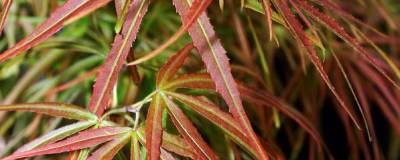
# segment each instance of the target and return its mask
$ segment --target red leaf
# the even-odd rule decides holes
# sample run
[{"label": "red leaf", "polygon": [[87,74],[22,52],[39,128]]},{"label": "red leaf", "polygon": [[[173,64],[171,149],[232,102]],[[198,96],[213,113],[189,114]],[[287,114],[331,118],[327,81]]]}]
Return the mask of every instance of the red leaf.
[{"label": "red leaf", "polygon": [[[198,50],[206,67],[212,78],[215,82],[216,86],[216,90],[220,93],[228,105],[229,109],[233,116],[239,123],[246,133],[246,135],[250,137],[253,146],[259,154],[259,159],[268,159],[267,155],[256,135],[253,130],[251,125],[248,119],[240,98],[240,94],[238,90],[230,69],[229,60],[224,49],[216,35],[211,24],[205,12],[199,18],[196,23],[196,24],[189,28],[189,33],[192,38],[194,45]],[[174,4],[177,10],[180,15],[183,22],[186,23],[185,18],[189,13],[190,5],[190,1],[184,0],[174,0]]]},{"label": "red leaf", "polygon": [[131,129],[126,127],[103,127],[105,128],[93,129],[84,131],[74,136],[67,139],[61,141],[36,148],[35,149],[23,152],[19,152],[5,158],[2,160],[10,160],[41,155],[52,154],[72,151],[85,148],[92,147],[97,145],[111,140],[115,138],[115,135],[117,135],[131,131]]},{"label": "red leaf", "polygon": [[146,123],[145,134],[147,135],[146,138],[146,147],[148,155],[148,159],[151,160],[155,160],[159,159],[160,155],[161,138],[162,134],[162,114],[164,106],[162,105],[164,105],[161,98],[159,94],[155,94],[157,95],[154,95],[147,114]]},{"label": "red leaf", "polygon": [[168,95],[187,105],[192,109],[222,129],[237,143],[256,157],[257,155],[251,147],[251,144],[238,124],[233,118],[230,114],[226,113],[219,109],[219,107],[212,103],[198,98],[182,94],[170,92],[164,92]]},{"label": "red leaf", "polygon": [[116,137],[111,141],[107,143],[95,151],[88,159],[89,160],[112,160],[113,158],[118,152],[120,150],[128,143],[131,136],[131,133],[129,132],[127,133],[125,133]]},{"label": "red leaf", "polygon": [[6,24],[9,13],[10,8],[13,2],[13,0],[3,0],[2,2],[2,6],[3,8],[1,9],[2,13],[1,11],[0,24],[0,35],[1,35],[5,25]]},{"label": "red leaf", "polygon": [[68,0],[65,4],[56,10],[46,21],[41,24],[29,35],[22,40],[17,43],[16,45],[11,48],[0,54],[0,63],[27,50],[40,43],[46,40],[51,36],[57,32],[67,23],[77,19],[107,4],[111,0]]},{"label": "red leaf", "polygon": [[290,9],[286,1],[275,0],[273,1],[278,10],[283,17],[284,18],[289,30],[293,35],[294,37],[298,42],[300,44],[306,49],[311,61],[314,65],[324,81],[330,90],[336,98],[340,105],[346,112],[350,117],[358,129],[360,129],[360,126],[357,120],[353,114],[347,107],[344,103],[343,101],[338,94],[335,88],[332,84],[319,59],[314,48],[313,47],[311,41],[303,30],[301,25],[290,10]]},{"label": "red leaf", "polygon": [[198,134],[197,130],[190,121],[184,114],[180,108],[177,105],[164,95],[162,95],[162,97],[165,103],[169,110],[169,112],[175,125],[180,133],[184,138],[188,144],[189,144],[195,149],[197,153],[200,157],[204,157],[204,159],[209,159],[213,160],[218,159],[217,155],[216,155],[203,139],[199,133]]},{"label": "red leaf", "polygon": [[[304,129],[310,134],[317,144],[324,145],[321,141],[321,137],[319,136],[318,132],[304,116],[293,108],[288,106],[272,95],[271,95],[266,92],[258,92],[254,89],[250,89],[242,85],[238,85],[238,88],[241,93],[241,97],[249,102],[261,105],[264,105],[268,107],[275,107],[281,112],[289,117],[295,121]],[[201,89],[205,89],[214,90],[215,86],[210,76],[206,74],[191,74],[187,75],[181,76],[166,85],[171,89],[174,88],[182,88]]]},{"label": "red leaf", "polygon": [[183,64],[189,52],[194,48],[193,44],[189,44],[187,45],[177,53],[168,59],[168,60],[161,68],[158,73],[157,78],[157,83],[158,87],[162,86],[163,84],[173,78],[173,77],[177,71]]},{"label": "red leaf", "polygon": [[101,70],[97,76],[89,106],[89,110],[93,113],[95,113],[100,117],[104,112],[104,111],[108,106],[112,90],[118,78],[119,73],[123,66],[130,50],[132,44],[136,38],[137,33],[143,17],[147,10],[149,2],[148,0],[134,0],[130,5],[126,19],[126,20],[123,26],[122,34],[116,36],[114,41],[113,46],[103,65]]},{"label": "red leaf", "polygon": [[315,19],[318,22],[324,25],[345,41],[359,53],[377,70],[384,76],[395,86],[400,90],[400,86],[380,67],[379,66],[377,61],[369,54],[367,50],[358,43],[358,41],[351,36],[334,20],[328,16],[322,13],[306,2],[301,0],[296,0],[297,4],[298,4],[302,7],[305,12],[309,14],[311,18]]}]

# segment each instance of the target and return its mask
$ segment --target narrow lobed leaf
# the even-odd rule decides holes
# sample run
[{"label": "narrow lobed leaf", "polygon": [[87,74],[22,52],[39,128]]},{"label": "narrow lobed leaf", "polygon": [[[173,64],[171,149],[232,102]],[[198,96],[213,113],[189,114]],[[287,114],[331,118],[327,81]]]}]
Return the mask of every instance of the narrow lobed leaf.
[{"label": "narrow lobed leaf", "polygon": [[130,138],[131,138],[131,132],[127,132],[127,133],[122,134],[115,137],[112,141],[108,142],[104,145],[95,151],[88,159],[89,160],[112,160],[113,158],[118,152],[120,150],[128,143]]},{"label": "narrow lobed leaf", "polygon": [[93,94],[90,100],[89,109],[92,113],[96,113],[97,116],[101,116],[104,112],[108,105],[112,91],[118,78],[119,73],[123,66],[125,62],[132,45],[136,38],[137,33],[143,17],[147,10],[149,4],[149,0],[134,0],[130,5],[125,22],[122,29],[122,33],[117,35],[114,40],[112,48],[103,65],[100,72],[96,78],[96,81],[94,85]]},{"label": "narrow lobed leaf", "polygon": [[332,84],[327,74],[324,69],[322,64],[317,55],[315,49],[314,49],[310,40],[306,34],[302,29],[302,27],[298,20],[295,17],[291,11],[286,1],[273,0],[274,4],[278,9],[280,13],[284,18],[290,32],[293,33],[294,38],[296,39],[301,46],[305,48],[311,61],[314,65],[325,83],[336,98],[342,108],[344,109],[358,129],[360,129],[360,126],[355,116],[348,108],[338,94],[335,88]]},{"label": "narrow lobed leaf", "polygon": [[79,133],[79,134],[58,142],[39,147],[28,151],[20,152],[10,155],[2,160],[11,160],[16,159],[36,156],[50,154],[60,153],[72,151],[85,148],[92,147],[97,145],[114,139],[116,135],[124,134],[131,131],[131,129],[126,127],[106,127],[97,129],[92,129],[85,131]]},{"label": "narrow lobed leaf", "polygon": [[157,82],[156,82],[159,87],[161,86],[168,81],[173,78],[173,77],[181,66],[183,65],[184,61],[188,55],[189,52],[194,48],[193,44],[187,44],[186,46],[177,53],[168,59],[168,60],[161,68],[158,73],[157,78]]},{"label": "narrow lobed leaf", "polygon": [[146,120],[146,125],[145,132],[147,136],[146,137],[146,147],[148,154],[148,159],[151,160],[155,160],[159,159],[160,155],[160,150],[162,134],[162,114],[164,106],[164,105],[161,98],[159,94],[153,95],[153,99],[149,107]]},{"label": "narrow lobed leaf", "polygon": [[182,94],[171,92],[164,92],[169,96],[170,96],[187,105],[192,109],[205,118],[219,127],[227,133],[233,140],[250,153],[255,157],[257,157],[257,155],[251,147],[251,144],[241,128],[240,127],[237,121],[235,121],[231,115],[220,110],[218,106],[210,102],[205,101],[200,98]]},{"label": "narrow lobed leaf", "polygon": [[13,0],[3,0],[2,3],[1,15],[0,20],[0,35],[1,35],[7,21],[9,15],[9,11],[11,7],[12,3],[13,5]]},{"label": "narrow lobed leaf", "polygon": [[4,61],[25,51],[42,42],[46,40],[61,29],[67,23],[73,21],[86,15],[107,4],[110,0],[68,0],[64,5],[59,8],[45,21],[41,24],[30,34],[26,37],[20,41],[14,46],[0,54],[0,62],[4,62]]},{"label": "narrow lobed leaf", "polygon": [[[246,135],[250,137],[252,145],[258,153],[261,159],[269,159],[259,140],[257,136],[254,132],[244,109],[240,98],[240,94],[238,90],[230,69],[229,60],[226,54],[226,52],[216,35],[206,13],[203,13],[196,22],[196,24],[189,28],[189,34],[192,38],[194,45],[198,50],[206,67],[212,78],[215,82],[217,92],[219,92],[228,105],[229,109],[233,116],[239,123],[246,133]],[[185,24],[185,18],[190,12],[191,3],[190,0],[173,0],[174,4],[177,10],[181,17]]]},{"label": "narrow lobed leaf", "polygon": [[46,102],[48,103],[28,103],[24,104],[6,105],[0,105],[0,111],[25,111],[32,112],[54,116],[77,120],[96,120],[97,118],[95,115],[80,108],[80,107],[68,104],[60,103]]},{"label": "narrow lobed leaf", "polygon": [[212,150],[203,139],[196,129],[190,121],[184,114],[183,112],[173,101],[166,97],[166,95],[161,95],[162,99],[165,103],[168,109],[174,123],[180,133],[184,138],[188,144],[190,144],[195,151],[196,151],[198,156],[203,157],[205,158],[203,159],[208,159],[213,160],[218,159],[217,155]]},{"label": "narrow lobed leaf", "polygon": [[47,144],[52,143],[65,138],[78,132],[86,129],[96,124],[96,121],[81,121],[83,122],[78,122],[73,124],[64,126],[55,130],[51,131],[40,137],[24,145],[18,149],[15,153],[19,153],[31,150],[39,146],[41,146]]}]

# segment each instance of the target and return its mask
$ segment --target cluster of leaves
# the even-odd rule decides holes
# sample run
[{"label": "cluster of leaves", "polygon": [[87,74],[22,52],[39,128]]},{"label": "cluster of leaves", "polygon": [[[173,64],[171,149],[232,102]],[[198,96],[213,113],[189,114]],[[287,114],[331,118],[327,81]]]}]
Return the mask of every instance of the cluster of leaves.
[{"label": "cluster of leaves", "polygon": [[[319,159],[339,157],[325,141],[331,138],[319,135],[327,126],[321,122],[325,115],[323,110],[327,103],[335,107],[346,134],[350,156],[355,159],[368,159],[399,158],[397,148],[400,144],[400,103],[400,75],[396,34],[398,26],[390,14],[395,14],[396,10],[388,12],[388,4],[395,3],[388,0],[384,3],[374,0],[350,4],[320,0],[219,0],[219,9],[213,6],[212,0],[172,0],[176,15],[170,2],[145,0],[64,0],[23,1],[2,0],[0,27],[3,31],[0,45],[4,50],[0,55],[0,81],[2,85],[0,89],[0,139],[8,138],[4,145],[0,140],[0,155],[8,160],[68,152],[67,159],[173,159],[180,158],[203,159],[297,159],[306,152],[309,159]],[[387,156],[379,143],[376,125],[387,122],[391,125],[384,135],[393,135]],[[369,7],[378,11],[379,15],[366,15],[365,10],[349,12],[343,7],[354,8],[358,6]],[[377,123],[372,111],[377,106],[385,122]],[[219,31],[219,25],[227,25],[226,14],[232,19],[232,28]],[[222,41],[232,53],[230,62],[227,52],[218,37],[222,33]],[[352,15],[359,14],[372,22],[365,22]],[[218,35],[211,23],[209,16],[215,23]],[[306,144],[305,133],[310,136],[310,142]],[[23,111],[38,113],[34,114],[9,111]],[[30,33],[20,40],[23,33]],[[380,32],[377,26],[385,26]],[[135,52],[147,54],[135,56]],[[290,119],[298,125],[290,125]],[[20,146],[26,139],[30,142]],[[49,118],[42,115],[49,115],[57,118]]]}]

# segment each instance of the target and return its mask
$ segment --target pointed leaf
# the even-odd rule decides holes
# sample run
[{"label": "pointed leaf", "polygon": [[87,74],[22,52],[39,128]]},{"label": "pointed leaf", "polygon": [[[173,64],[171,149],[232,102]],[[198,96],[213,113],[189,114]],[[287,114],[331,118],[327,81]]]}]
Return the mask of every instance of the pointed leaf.
[{"label": "pointed leaf", "polygon": [[118,152],[120,150],[128,143],[130,138],[131,138],[131,132],[128,132],[121,135],[119,135],[112,140],[113,141],[108,142],[104,145],[95,151],[88,159],[89,160],[112,160],[113,158]]},{"label": "pointed leaf", "polygon": [[1,35],[5,25],[7,21],[7,19],[9,15],[9,11],[13,2],[13,0],[3,0],[2,2],[2,6],[3,8],[1,10],[0,25],[0,35]]},{"label": "pointed leaf", "polygon": [[[317,144],[323,145],[321,138],[318,132],[304,116],[293,108],[288,106],[272,95],[271,95],[266,92],[259,92],[254,89],[249,88],[239,84],[238,86],[241,93],[241,97],[249,102],[261,105],[264,105],[268,107],[274,107],[287,116],[292,119],[296,122],[311,135]],[[167,84],[170,88],[180,88],[201,89],[205,89],[214,90],[215,86],[210,76],[206,74],[190,74],[188,75],[181,76]],[[180,100],[177,96],[176,99]]]},{"label": "pointed leaf", "polygon": [[334,20],[328,16],[322,13],[307,2],[305,1],[300,0],[296,0],[297,4],[299,4],[303,9],[306,13],[310,15],[310,17],[314,19],[325,26],[333,32],[339,37],[346,41],[348,45],[352,47],[359,53],[377,70],[384,76],[395,86],[400,90],[400,86],[386,73],[386,71],[381,68],[378,63],[368,52],[365,48],[360,45],[358,41],[351,36]]},{"label": "pointed leaf", "polygon": [[[216,89],[222,96],[228,105],[229,109],[233,116],[239,123],[246,133],[250,138],[254,148],[259,153],[260,159],[269,159],[259,140],[257,136],[254,132],[244,109],[240,98],[240,94],[238,90],[235,82],[233,78],[229,64],[229,60],[226,54],[226,52],[216,35],[206,13],[203,13],[196,22],[196,24],[189,28],[189,33],[192,38],[194,45],[198,50],[206,66],[207,70],[210,74],[216,85]],[[174,4],[177,10],[180,15],[183,22],[185,23],[184,17],[190,14],[189,8],[193,4],[191,4],[190,0],[173,0]]]},{"label": "pointed leaf", "polygon": [[68,0],[64,5],[59,8],[45,21],[41,24],[29,35],[15,45],[11,48],[0,54],[0,63],[27,50],[40,43],[46,40],[51,36],[57,32],[67,23],[77,19],[107,4],[111,0]]},{"label": "pointed leaf", "polygon": [[244,134],[244,133],[232,116],[226,113],[219,109],[219,107],[214,104],[210,102],[205,101],[199,98],[186,95],[172,92],[164,92],[168,95],[174,98],[187,105],[192,109],[222,129],[237,143],[256,157],[257,155],[251,147],[251,144],[248,139]]},{"label": "pointed leaf", "polygon": [[184,114],[182,110],[171,100],[164,95],[162,95],[163,100],[168,108],[170,114],[175,125],[182,136],[183,136],[187,143],[191,145],[196,151],[198,155],[198,156],[203,157],[207,159],[213,160],[218,159],[216,154],[213,151],[207,144],[190,121]]},{"label": "pointed leaf", "polygon": [[126,127],[103,127],[105,128],[93,129],[84,131],[74,136],[64,140],[54,143],[39,147],[32,150],[21,152],[16,153],[3,159],[4,160],[10,160],[41,155],[52,154],[72,151],[85,148],[92,147],[97,145],[114,139],[116,135],[122,134],[131,131],[131,129]]},{"label": "pointed leaf", "polygon": [[24,104],[6,105],[0,105],[0,111],[27,111],[32,112],[54,116],[61,117],[69,119],[82,120],[96,120],[97,118],[96,116],[91,113],[84,110],[77,106],[61,103],[55,103],[50,102],[46,103],[28,103]]},{"label": "pointed leaf", "polygon": [[157,78],[157,84],[159,87],[163,85],[166,81],[168,81],[173,78],[173,77],[177,71],[183,64],[189,52],[194,48],[193,44],[189,44],[187,45],[177,53],[168,59],[168,61],[163,65],[158,73]]},{"label": "pointed leaf", "polygon": [[309,38],[306,34],[302,29],[302,27],[298,20],[297,20],[291,11],[286,1],[274,0],[273,0],[274,4],[277,8],[281,15],[283,16],[288,27],[287,27],[294,37],[303,48],[307,51],[308,55],[325,83],[336,98],[340,105],[346,112],[350,117],[358,129],[360,129],[360,126],[355,116],[348,108],[338,94],[335,88],[332,84],[327,74],[324,69],[322,64],[318,57],[314,48],[313,47],[311,42]]},{"label": "pointed leaf", "polygon": [[52,143],[65,138],[78,132],[86,129],[96,124],[96,121],[82,121],[84,122],[79,122],[59,128],[48,133],[24,145],[17,150],[16,153],[19,153],[27,151],[46,144]]},{"label": "pointed leaf", "polygon": [[159,94],[157,94],[153,96],[153,100],[150,104],[146,120],[146,125],[145,132],[147,136],[146,137],[146,147],[148,154],[148,159],[151,160],[155,160],[159,159],[160,155],[160,150],[162,133],[162,114],[164,106],[163,106],[161,98]]},{"label": "pointed leaf", "polygon": [[137,33],[143,17],[147,10],[149,2],[149,0],[134,0],[130,5],[126,19],[126,20],[123,26],[122,33],[116,36],[111,50],[104,63],[100,72],[97,76],[89,106],[89,110],[99,116],[103,114],[108,105],[112,91],[116,82],[118,78],[119,73],[123,66],[126,60],[128,54],[131,48],[132,43],[135,41]]},{"label": "pointed leaf", "polygon": [[136,132],[134,132],[131,136],[130,154],[130,160],[141,160],[140,152],[141,148],[139,141],[139,138]]},{"label": "pointed leaf", "polygon": [[[162,134],[162,146],[160,147],[164,148],[164,149],[182,156],[187,157],[194,159],[195,155],[192,148],[180,137],[175,135],[170,134],[164,131]],[[137,135],[138,137],[141,142],[146,144],[146,141],[144,135],[144,131],[141,127],[137,133]]]}]

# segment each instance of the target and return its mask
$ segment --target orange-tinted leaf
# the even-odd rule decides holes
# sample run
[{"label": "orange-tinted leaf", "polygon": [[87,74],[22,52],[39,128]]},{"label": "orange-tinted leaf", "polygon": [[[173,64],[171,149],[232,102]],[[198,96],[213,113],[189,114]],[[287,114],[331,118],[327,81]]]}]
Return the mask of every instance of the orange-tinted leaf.
[{"label": "orange-tinted leaf", "polygon": [[59,8],[45,21],[41,24],[30,34],[14,46],[4,52],[0,56],[0,63],[27,50],[40,43],[46,40],[51,36],[57,32],[67,23],[77,19],[107,4],[111,0],[68,0],[64,5]]},{"label": "orange-tinted leaf", "polygon": [[184,138],[188,144],[190,144],[195,151],[196,151],[198,156],[203,157],[205,158],[203,159],[208,159],[213,160],[218,159],[216,154],[213,151],[207,144],[190,121],[184,114],[182,110],[171,100],[164,95],[162,95],[163,100],[165,103],[168,109],[174,123],[180,133]]},{"label": "orange-tinted leaf", "polygon": [[[246,135],[250,137],[252,145],[258,153],[261,159],[269,159],[259,140],[257,136],[254,132],[244,109],[240,98],[240,94],[238,90],[230,69],[229,60],[226,54],[226,52],[216,35],[206,13],[203,13],[192,27],[189,28],[189,33],[192,38],[194,45],[198,50],[206,67],[212,78],[215,82],[217,92],[219,92],[228,105],[229,109],[233,116],[239,123],[246,133]],[[187,0],[174,0],[174,4],[184,23],[187,23],[185,17],[190,15],[190,10],[191,2]]]},{"label": "orange-tinted leaf", "polygon": [[20,152],[14,154],[3,159],[4,160],[10,160],[41,155],[60,153],[72,151],[85,148],[92,147],[97,145],[114,139],[116,135],[122,134],[131,131],[131,128],[121,127],[103,127],[105,128],[93,129],[84,131],[74,136],[64,140],[54,143],[39,147],[28,151]]},{"label": "orange-tinted leaf", "polygon": [[116,136],[112,141],[108,142],[104,145],[95,151],[88,159],[89,160],[112,160],[113,158],[118,152],[120,150],[128,143],[130,138],[131,138],[131,132],[128,132],[121,135]]},{"label": "orange-tinted leaf", "polygon": [[118,78],[119,73],[123,66],[126,60],[128,54],[131,48],[132,43],[135,41],[137,33],[143,17],[147,10],[149,2],[149,0],[134,0],[130,6],[128,12],[125,22],[122,29],[122,33],[117,35],[114,40],[113,46],[102,67],[101,70],[96,78],[96,82],[94,86],[93,93],[89,105],[89,109],[92,113],[96,113],[96,115],[101,116],[104,112],[104,111],[108,106],[112,90]]},{"label": "orange-tinted leaf", "polygon": [[96,116],[91,113],[76,106],[68,104],[60,103],[52,103],[48,102],[50,103],[29,103],[25,104],[5,105],[0,105],[0,111],[26,111],[38,113],[43,114],[48,114],[46,115],[61,117],[69,119],[82,120],[96,120],[97,118]]},{"label": "orange-tinted leaf", "polygon": [[185,59],[190,51],[194,48],[193,44],[189,44],[187,45],[177,53],[168,59],[168,60],[161,68],[158,73],[157,78],[157,84],[159,87],[163,85],[166,82],[170,80],[174,76],[177,71],[183,64]]},{"label": "orange-tinted leaf", "polygon": [[161,137],[163,132],[162,131],[162,114],[164,106],[164,105],[161,98],[159,94],[157,94],[153,96],[153,100],[150,104],[149,109],[147,114],[146,123],[145,134],[147,135],[146,138],[146,147],[148,155],[148,159],[151,160],[155,160],[159,159],[160,155]]}]

